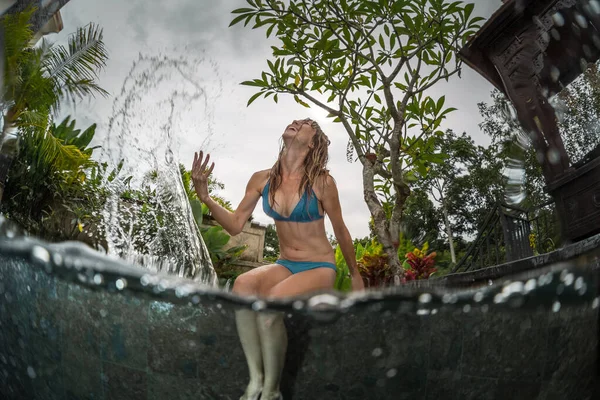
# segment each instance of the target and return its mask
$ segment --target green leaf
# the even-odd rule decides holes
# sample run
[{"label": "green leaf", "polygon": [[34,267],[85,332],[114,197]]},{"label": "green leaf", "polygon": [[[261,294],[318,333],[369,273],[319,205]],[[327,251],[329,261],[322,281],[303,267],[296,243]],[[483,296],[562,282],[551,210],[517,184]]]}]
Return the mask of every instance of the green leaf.
[{"label": "green leaf", "polygon": [[263,94],[263,92],[259,92],[255,94],[248,100],[247,106],[249,106],[251,104],[259,97]]},{"label": "green leaf", "polygon": [[236,17],[230,22],[229,27],[230,27],[237,24],[249,16],[248,14],[243,14]]},{"label": "green leaf", "polygon": [[302,105],[303,106],[307,108],[310,108],[310,105],[305,102],[298,97],[300,96],[294,95],[294,99],[297,103]]}]

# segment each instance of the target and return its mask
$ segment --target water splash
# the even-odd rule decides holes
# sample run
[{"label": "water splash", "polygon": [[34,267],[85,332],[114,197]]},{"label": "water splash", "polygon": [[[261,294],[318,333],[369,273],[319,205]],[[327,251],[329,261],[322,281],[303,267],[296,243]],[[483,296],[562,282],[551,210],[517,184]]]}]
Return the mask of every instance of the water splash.
[{"label": "water splash", "polygon": [[217,65],[206,58],[182,56],[140,56],[133,65],[114,103],[106,137],[102,145],[102,159],[114,166],[121,166],[120,178],[108,183],[111,195],[104,210],[105,230],[109,253],[135,264],[154,270],[190,277],[207,284],[216,285],[217,280],[207,249],[200,237],[182,180],[178,152],[189,135],[202,135],[202,148],[208,149],[212,135],[213,103],[223,90]]},{"label": "water splash", "polygon": [[513,137],[514,138],[511,149],[511,154],[504,169],[503,173],[506,179],[505,201],[510,205],[518,205],[526,198],[525,181],[526,183],[525,164],[525,160],[526,154],[531,144],[529,138],[520,125],[518,120],[516,111],[511,103],[506,102],[504,110],[507,123],[514,132]]}]

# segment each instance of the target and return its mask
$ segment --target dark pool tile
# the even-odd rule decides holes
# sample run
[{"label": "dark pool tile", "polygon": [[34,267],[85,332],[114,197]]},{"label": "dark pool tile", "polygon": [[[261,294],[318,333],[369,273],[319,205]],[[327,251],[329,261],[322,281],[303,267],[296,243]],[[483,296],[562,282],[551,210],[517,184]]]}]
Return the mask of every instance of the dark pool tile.
[{"label": "dark pool tile", "polygon": [[531,382],[507,380],[499,380],[498,383],[495,394],[495,399],[502,400],[500,399],[521,400],[528,400],[537,399],[541,388],[541,382]]},{"label": "dark pool tile", "polygon": [[60,400],[65,399],[64,379],[62,367],[58,364],[40,364],[35,366],[35,371],[36,377],[32,381],[32,385],[37,399],[44,400]]},{"label": "dark pool tile", "polygon": [[548,353],[544,378],[557,380],[566,379],[573,379],[584,376],[589,376],[593,370],[597,368],[598,347],[597,334],[598,330],[596,321],[588,318],[576,318],[560,323],[560,320],[551,321],[548,331],[549,336],[547,353]]},{"label": "dark pool tile", "polygon": [[141,301],[137,299],[125,299],[124,296],[119,296],[118,301],[110,302],[103,311],[101,316],[104,320],[103,325],[106,329],[105,336],[106,340],[103,347],[103,358],[109,361],[133,368],[143,369],[147,367],[148,363],[147,355],[148,353],[148,313],[147,303]]},{"label": "dark pool tile", "polygon": [[[208,382],[204,382],[198,379],[178,377],[170,375],[160,374],[148,374],[148,400],[198,400],[209,399],[222,400],[233,398],[213,390],[211,386]],[[221,382],[222,386],[225,387],[230,383]],[[239,395],[244,391],[238,391]]]},{"label": "dark pool tile", "polygon": [[431,329],[429,349],[430,356],[429,361],[429,370],[457,370],[460,364],[463,348],[463,319],[462,315],[457,316],[449,312],[436,315],[434,321],[431,325]]},{"label": "dark pool tile", "polygon": [[498,381],[494,379],[476,377],[463,375],[461,379],[460,386],[458,391],[460,400],[494,400],[496,399],[495,395],[497,387]]},{"label": "dark pool tile", "polygon": [[538,400],[592,400],[597,399],[600,392],[600,388],[596,377],[591,377],[583,378],[579,379],[563,380],[543,381]]},{"label": "dark pool tile", "polygon": [[535,381],[539,382],[542,378],[547,351],[546,345],[548,336],[547,323],[548,314],[544,312],[535,312],[529,313],[515,312],[513,316],[504,320],[503,330],[505,334],[504,340],[497,345],[501,347],[501,364],[502,370],[499,377],[508,380]]},{"label": "dark pool tile", "polygon": [[26,370],[27,366],[23,366],[18,363],[16,367],[11,365],[10,367],[3,365],[0,368],[0,399],[12,400],[35,399],[35,394],[31,377],[28,375]]},{"label": "dark pool tile", "polygon": [[67,399],[72,400],[99,400],[104,399],[103,395],[102,380],[102,370],[101,359],[85,353],[75,348],[66,348],[63,357],[63,374],[65,394]]},{"label": "dark pool tile", "polygon": [[461,366],[461,372],[467,375],[512,380],[518,379],[530,381],[541,380],[546,354],[547,329],[547,315],[542,312],[529,312],[513,309],[494,309],[485,314],[475,315],[474,318],[465,317]]},{"label": "dark pool tile", "polygon": [[387,398],[401,400],[420,400],[425,399],[426,393],[426,385],[427,379],[426,370],[422,370],[417,373],[404,373],[408,371],[400,370],[398,371],[394,370],[393,376],[387,375],[378,379],[376,383],[376,391]]},{"label": "dark pool tile", "polygon": [[112,400],[146,400],[148,396],[147,389],[147,374],[146,372],[107,362],[103,362],[103,369],[104,377],[103,382],[105,398]]},{"label": "dark pool tile", "polygon": [[166,328],[151,327],[149,335],[148,365],[151,371],[156,372],[191,378],[198,378],[198,350],[199,344],[198,339],[195,334],[188,332],[174,332]]},{"label": "dark pool tile", "polygon": [[426,393],[425,400],[457,400],[461,399],[460,394],[460,389],[462,384],[460,372],[445,370],[446,371],[431,370],[427,372]]}]

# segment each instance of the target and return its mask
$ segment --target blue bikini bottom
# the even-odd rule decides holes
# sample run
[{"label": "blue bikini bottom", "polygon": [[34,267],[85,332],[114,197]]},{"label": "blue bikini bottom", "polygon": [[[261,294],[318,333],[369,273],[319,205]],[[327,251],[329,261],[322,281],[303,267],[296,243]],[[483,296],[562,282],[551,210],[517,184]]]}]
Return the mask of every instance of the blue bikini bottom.
[{"label": "blue bikini bottom", "polygon": [[321,267],[331,268],[336,272],[336,268],[335,264],[327,262],[311,262],[305,261],[305,262],[285,260],[283,259],[278,259],[275,263],[285,267],[293,274]]}]

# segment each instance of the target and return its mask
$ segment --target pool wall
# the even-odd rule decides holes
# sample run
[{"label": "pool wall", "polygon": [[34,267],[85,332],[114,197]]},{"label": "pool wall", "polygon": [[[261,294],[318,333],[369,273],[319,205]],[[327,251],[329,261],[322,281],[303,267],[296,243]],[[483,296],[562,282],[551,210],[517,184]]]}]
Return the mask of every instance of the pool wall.
[{"label": "pool wall", "polygon": [[[587,287],[583,297],[574,293],[575,282],[563,287],[561,296],[552,295],[556,290],[532,292],[498,305],[491,301],[426,301],[415,292],[378,296],[340,312],[307,313],[288,308],[287,320],[289,344],[282,385],[285,400],[400,399],[591,399],[598,395],[598,276],[596,268],[583,266],[573,269],[573,277],[584,276]],[[0,255],[0,399],[116,399],[139,400],[180,399],[239,399],[247,379],[246,365],[234,324],[233,311],[236,305],[224,297],[210,295],[188,304],[159,300],[124,290],[95,290],[89,286],[66,281],[25,259]]]}]

